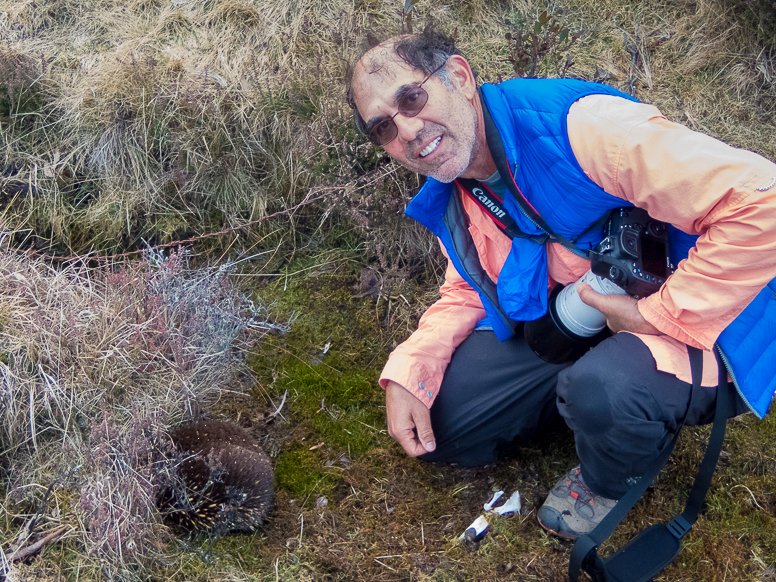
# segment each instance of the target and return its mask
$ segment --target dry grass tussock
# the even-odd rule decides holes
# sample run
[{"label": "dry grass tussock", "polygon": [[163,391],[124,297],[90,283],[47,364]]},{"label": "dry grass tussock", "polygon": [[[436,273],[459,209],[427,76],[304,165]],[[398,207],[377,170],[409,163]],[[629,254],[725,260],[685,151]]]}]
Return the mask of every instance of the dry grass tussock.
[{"label": "dry grass tussock", "polygon": [[[291,6],[287,3],[225,0],[201,3],[121,2],[73,3],[0,2],[0,28],[6,41],[0,67],[16,75],[21,58],[35,82],[24,89],[47,107],[33,107],[23,119],[14,116],[3,134],[6,174],[12,169],[15,181],[30,184],[35,195],[28,203],[41,209],[37,216],[24,215],[39,234],[54,242],[80,248],[87,243],[103,247],[135,244],[138,233],[165,240],[188,229],[198,230],[212,219],[234,224],[261,217],[270,204],[282,207],[312,183],[301,161],[315,149],[327,128],[313,124],[303,133],[292,117],[311,116],[318,107],[342,108],[331,97],[328,79],[342,77],[346,60],[324,59],[324,46],[334,46],[333,31],[346,35],[353,18],[346,17],[343,6]],[[12,97],[9,109],[18,111],[25,104]],[[148,217],[162,216],[145,224]]]},{"label": "dry grass tussock", "polygon": [[576,72],[584,78],[604,81],[658,106],[669,119],[724,140],[732,145],[755,151],[772,159],[776,158],[776,129],[773,123],[776,113],[776,8],[770,0],[725,0],[717,2],[703,0],[669,3],[658,0],[637,4],[627,4],[614,0],[599,1],[579,0],[576,5],[582,15],[581,23],[586,29],[587,46],[575,48]]},{"label": "dry grass tussock", "polygon": [[[0,161],[0,203],[14,230],[29,229],[27,244],[68,254],[94,248],[116,250],[175,240],[249,222],[302,200],[314,186],[343,186],[313,212],[291,222],[305,235],[336,226],[351,227],[353,216],[371,225],[360,232],[372,260],[424,268],[426,263],[403,254],[410,246],[430,250],[429,239],[405,222],[376,219],[379,208],[406,200],[418,184],[354,133],[343,97],[343,83],[369,29],[386,38],[399,30],[401,3],[382,0],[286,3],[279,0],[211,0],[203,3],[160,0],[74,2],[70,0],[0,0],[0,82],[10,97],[0,99],[3,157]],[[572,32],[583,31],[573,50],[571,75],[607,82],[659,106],[668,117],[773,157],[771,121],[774,115],[774,19],[767,10],[770,0],[744,0],[625,3],[620,0],[580,0],[558,3],[531,0],[524,2],[417,3],[414,10],[415,29],[432,20],[452,33],[486,82],[513,76],[505,32],[531,28],[542,11],[557,12]],[[375,169],[388,179],[366,185],[358,179]],[[544,62],[536,71],[541,76],[558,75],[558,69]],[[296,236],[290,245],[306,244]]]},{"label": "dry grass tussock", "polygon": [[77,521],[70,524],[89,552],[116,574],[160,552],[166,533],[153,503],[175,466],[166,427],[188,418],[195,418],[239,378],[246,348],[269,331],[286,332],[287,324],[276,322],[266,307],[247,298],[227,277],[233,265],[192,270],[184,249],[166,256],[148,251],[142,261],[99,268],[75,265],[59,270],[8,251],[6,233],[0,233],[0,444],[2,467],[8,487],[5,511],[34,501],[50,519],[40,493],[48,488],[78,491]]},{"label": "dry grass tussock", "polygon": [[[368,228],[356,221],[370,253],[388,262],[424,267],[423,258],[407,257],[407,249],[433,250],[429,237],[405,222],[376,220],[375,207],[400,206],[409,198],[405,175],[354,133],[343,97],[344,80],[369,24],[388,31],[399,21],[396,8],[382,2],[355,12],[352,5],[338,0],[332,3],[231,0],[201,2],[153,1],[121,2],[102,0],[87,3],[53,0],[43,3],[0,0],[0,84],[10,90],[6,113],[0,106],[1,143],[0,175],[0,210],[18,233],[14,243],[57,253],[71,254],[93,249],[115,251],[174,240],[245,224],[296,204],[317,187],[332,188],[332,194],[315,211],[289,220],[293,234],[286,244],[299,246],[342,223],[349,229],[352,217],[371,223]],[[365,174],[382,179],[363,180]]]},{"label": "dry grass tussock", "polygon": [[[50,105],[42,114],[50,127],[39,131],[48,138],[27,154],[62,153],[57,168],[64,172],[89,169],[78,164],[88,158],[102,177],[147,186],[151,191],[143,209],[151,209],[166,187],[181,189],[172,177],[176,169],[188,174],[201,173],[222,154],[208,147],[222,129],[231,142],[228,155],[238,162],[252,151],[264,163],[285,165],[315,151],[315,145],[335,145],[339,126],[349,117],[342,105],[342,82],[367,26],[387,36],[398,30],[400,4],[380,1],[356,3],[307,1],[291,4],[274,0],[214,0],[203,2],[98,0],[87,3],[58,0],[44,2],[5,0],[0,3],[0,29],[8,43],[3,50],[34,62],[35,84]],[[655,2],[624,8],[614,1],[549,6],[550,10],[566,9],[567,20],[585,30],[588,41],[579,60],[597,56],[591,37],[617,29],[645,42],[642,51],[655,51],[662,35],[682,36],[682,61],[676,69],[686,75],[708,65],[732,73],[725,59],[746,65],[750,73],[772,83],[772,41],[758,44],[758,24],[737,18],[743,5],[764,6],[768,0],[711,2],[702,0],[671,5]],[[529,26],[548,3],[532,0],[521,3],[462,2],[456,5],[419,4],[416,8],[417,24],[432,19],[458,31],[461,45],[487,80],[510,75],[506,58],[505,21]],[[91,156],[106,132],[115,131],[118,125],[137,139],[123,164],[119,153]],[[272,200],[275,195],[290,194],[281,184],[272,189],[250,165],[236,167],[256,179],[263,192],[240,191],[243,196]],[[218,190],[182,189],[181,198]],[[55,191],[54,185],[37,176],[41,191]],[[304,178],[305,171],[288,169],[292,181]],[[216,204],[217,208],[237,218],[237,209]],[[252,135],[260,144],[243,143],[241,134]],[[282,150],[271,151],[272,138],[282,140]],[[11,158],[23,149],[12,140]],[[618,58],[629,56],[621,40]],[[240,212],[249,212],[253,206],[244,201]],[[771,31],[764,27],[760,36],[766,40]],[[31,170],[24,166],[21,178]]]}]

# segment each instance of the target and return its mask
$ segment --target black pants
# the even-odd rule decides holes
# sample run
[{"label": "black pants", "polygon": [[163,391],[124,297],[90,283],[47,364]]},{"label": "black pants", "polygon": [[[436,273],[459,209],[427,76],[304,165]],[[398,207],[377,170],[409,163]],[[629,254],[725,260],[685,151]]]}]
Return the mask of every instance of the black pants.
[{"label": "black pants", "polygon": [[[703,388],[693,396],[691,384],[678,380],[675,376],[658,371],[650,351],[636,336],[624,333],[608,338],[571,366],[548,364],[536,356],[519,336],[500,343],[492,331],[475,331],[455,352],[445,375],[440,392],[431,409],[431,419],[437,443],[437,450],[421,458],[437,462],[454,462],[467,466],[494,463],[505,447],[527,442],[541,430],[550,426],[560,414],[574,432],[577,451],[586,483],[599,495],[618,499],[666,447],[681,424],[698,425],[713,421],[716,398],[715,388]],[[743,413],[748,409],[731,384],[731,415]]]}]

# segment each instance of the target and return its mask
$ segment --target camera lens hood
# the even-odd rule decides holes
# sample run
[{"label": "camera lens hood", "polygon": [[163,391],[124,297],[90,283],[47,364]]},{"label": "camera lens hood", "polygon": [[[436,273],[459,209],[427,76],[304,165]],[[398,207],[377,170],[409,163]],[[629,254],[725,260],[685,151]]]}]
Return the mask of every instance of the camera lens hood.
[{"label": "camera lens hood", "polygon": [[557,312],[557,297],[565,285],[558,284],[553,290],[550,296],[548,310],[546,314],[539,319],[524,323],[524,336],[528,345],[536,355],[548,363],[559,364],[577,360],[588,350],[610,335],[610,331],[606,328],[593,337],[583,337],[570,332],[560,319]]}]

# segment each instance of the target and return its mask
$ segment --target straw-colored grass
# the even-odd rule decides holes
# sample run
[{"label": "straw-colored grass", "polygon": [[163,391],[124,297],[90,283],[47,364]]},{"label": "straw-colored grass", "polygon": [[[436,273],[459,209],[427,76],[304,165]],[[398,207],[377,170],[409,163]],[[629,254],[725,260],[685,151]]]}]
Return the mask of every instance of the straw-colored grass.
[{"label": "straw-colored grass", "polygon": [[166,256],[148,251],[143,260],[91,269],[82,263],[57,270],[39,260],[31,261],[7,248],[8,232],[0,232],[0,459],[7,494],[4,511],[32,498],[43,504],[37,510],[47,513],[39,494],[47,488],[81,491],[76,513],[68,522],[97,562],[120,571],[135,567],[159,552],[168,534],[155,508],[156,495],[174,466],[166,427],[200,416],[228,391],[243,372],[242,360],[249,342],[258,342],[267,331],[287,331],[263,306],[248,299],[228,279],[229,266],[190,270],[185,251]]},{"label": "straw-colored grass", "polygon": [[[249,222],[301,200],[310,188],[351,180],[364,170],[388,163],[347,149],[347,143],[364,144],[353,132],[343,100],[344,79],[361,48],[367,28],[384,38],[399,28],[401,10],[398,2],[331,3],[230,0],[190,3],[167,1],[118,2],[105,0],[83,3],[54,0],[44,3],[0,1],[0,27],[7,42],[0,49],[0,83],[23,92],[27,99],[11,99],[15,112],[4,120],[2,136],[5,191],[22,192],[4,212],[14,229],[31,228],[34,245],[61,253],[136,248],[142,241],[166,242]],[[460,44],[484,80],[493,82],[512,75],[505,33],[512,27],[530,26],[543,10],[557,11],[572,31],[583,31],[582,40],[574,45],[572,76],[603,80],[655,104],[670,118],[772,157],[775,151],[768,131],[773,114],[774,45],[765,0],[634,4],[612,1],[552,3],[533,0],[522,2],[419,3],[414,9],[416,28],[431,20],[457,33]],[[385,228],[370,236],[387,249],[397,230]],[[404,227],[398,235],[425,246],[427,240]],[[556,75],[552,67],[539,67],[539,75]]]}]

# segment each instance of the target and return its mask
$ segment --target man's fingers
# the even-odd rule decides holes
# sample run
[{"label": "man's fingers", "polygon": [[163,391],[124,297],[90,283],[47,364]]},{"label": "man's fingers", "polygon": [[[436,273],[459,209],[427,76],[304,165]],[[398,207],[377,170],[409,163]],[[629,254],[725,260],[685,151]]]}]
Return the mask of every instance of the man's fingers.
[{"label": "man's fingers", "polygon": [[416,457],[427,452],[417,437],[412,421],[410,420],[408,424],[403,424],[401,428],[389,429],[389,433],[405,451],[410,457]]},{"label": "man's fingers", "polygon": [[578,293],[583,302],[603,313],[607,317],[620,311],[628,309],[636,301],[628,296],[616,294],[610,295],[604,295],[597,292],[589,285],[585,283],[580,283],[577,288]]},{"label": "man's fingers", "polygon": [[635,298],[625,295],[603,295],[596,292],[587,284],[579,284],[577,290],[582,301],[605,315],[608,327],[615,333],[623,331],[655,335],[660,334],[659,330],[646,320],[641,314],[638,308],[638,302]]},{"label": "man's fingers", "polygon": [[435,450],[436,446],[435,439],[430,420],[430,415],[427,408],[424,406],[420,413],[415,415],[415,423],[418,439],[425,452],[431,452]]},{"label": "man's fingers", "polygon": [[396,439],[405,451],[409,457],[416,457],[426,453],[427,452],[413,433],[411,436],[405,436]]},{"label": "man's fingers", "polygon": [[409,425],[404,426],[391,435],[402,447],[409,456],[416,457],[435,450],[436,446],[433,431],[431,427],[430,416],[426,407],[422,405],[422,409],[416,410],[412,415]]},{"label": "man's fingers", "polygon": [[607,297],[594,291],[591,286],[585,283],[580,283],[577,287],[577,292],[584,303],[592,307],[600,310],[598,306],[600,305],[601,299]]}]

